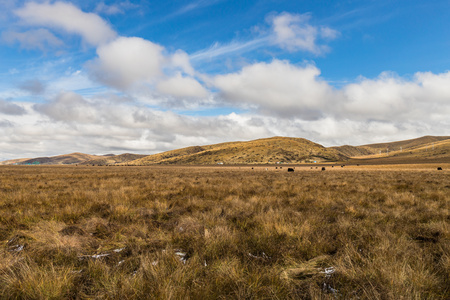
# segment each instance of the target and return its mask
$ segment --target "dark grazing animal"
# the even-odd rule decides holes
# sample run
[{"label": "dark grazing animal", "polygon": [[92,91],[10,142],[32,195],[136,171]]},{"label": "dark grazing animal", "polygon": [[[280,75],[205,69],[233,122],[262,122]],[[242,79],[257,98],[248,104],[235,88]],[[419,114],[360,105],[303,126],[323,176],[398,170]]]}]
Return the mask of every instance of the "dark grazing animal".
[{"label": "dark grazing animal", "polygon": [[294,172],[294,169],[292,168],[288,168],[288,172]]}]

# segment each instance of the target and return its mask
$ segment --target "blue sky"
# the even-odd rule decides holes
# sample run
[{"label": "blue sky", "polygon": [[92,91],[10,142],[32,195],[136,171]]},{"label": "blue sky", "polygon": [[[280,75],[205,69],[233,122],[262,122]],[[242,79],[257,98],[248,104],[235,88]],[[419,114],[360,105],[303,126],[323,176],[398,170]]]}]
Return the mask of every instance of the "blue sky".
[{"label": "blue sky", "polygon": [[278,135],[307,138],[324,145],[360,144],[411,138],[427,135],[449,135],[450,115],[450,1],[233,1],[229,0],[159,1],[14,1],[0,1],[0,132],[4,138],[0,142],[0,159],[54,155],[78,151],[92,154],[133,152],[138,153],[155,153],[180,147],[238,140],[247,140]]}]

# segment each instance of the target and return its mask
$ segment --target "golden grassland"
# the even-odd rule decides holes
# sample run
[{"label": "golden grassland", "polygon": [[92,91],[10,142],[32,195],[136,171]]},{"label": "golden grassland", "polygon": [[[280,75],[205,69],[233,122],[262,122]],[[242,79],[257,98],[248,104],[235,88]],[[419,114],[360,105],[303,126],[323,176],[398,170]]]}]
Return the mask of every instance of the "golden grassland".
[{"label": "golden grassland", "polygon": [[321,171],[321,166],[295,166],[295,172],[287,172],[287,166],[181,167],[4,166],[0,167],[0,299],[82,299],[89,298],[114,299],[450,299],[450,293],[450,164],[441,164],[443,171],[436,171],[437,164],[424,165],[350,166],[326,166],[326,171]]},{"label": "golden grassland", "polygon": [[196,146],[174,150],[148,156],[125,163],[123,164],[134,165],[171,164],[180,164],[201,165],[222,163],[229,164],[256,164],[281,162],[298,163],[308,161],[337,161],[346,159],[348,158],[337,150],[332,148],[326,148],[318,144],[302,138],[273,137],[244,142],[233,142],[202,146]]}]

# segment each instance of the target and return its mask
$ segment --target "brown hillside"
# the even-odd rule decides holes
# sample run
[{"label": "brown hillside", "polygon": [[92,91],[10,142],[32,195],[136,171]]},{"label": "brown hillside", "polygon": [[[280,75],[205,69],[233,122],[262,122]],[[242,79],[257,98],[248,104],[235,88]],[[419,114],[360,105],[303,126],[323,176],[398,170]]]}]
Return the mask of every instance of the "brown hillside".
[{"label": "brown hillside", "polygon": [[374,153],[373,151],[362,147],[353,146],[347,145],[343,145],[345,146],[330,147],[330,149],[334,149],[338,151],[344,155],[348,157],[352,157],[369,155]]},{"label": "brown hillside", "polygon": [[41,157],[25,160],[20,163],[21,164],[31,164],[35,163],[51,165],[70,164],[75,164],[94,159],[99,157],[100,156],[86,154],[82,153],[70,153],[72,154],[67,154],[63,155],[48,157]]},{"label": "brown hillside", "polygon": [[313,161],[323,162],[345,160],[348,158],[335,149],[326,148],[320,145],[305,139],[299,138],[274,137],[245,142],[234,142],[203,146],[190,147],[148,156],[129,163],[133,165],[168,164],[216,164],[220,163],[229,164],[260,164],[281,162],[282,163],[297,163]]},{"label": "brown hillside", "polygon": [[397,163],[413,163],[450,162],[450,139],[443,140],[406,148],[401,150],[389,151],[389,153],[384,152],[376,154],[355,157],[351,158],[351,162],[367,163],[372,164]]},{"label": "brown hillside", "polygon": [[20,159],[14,159],[3,161],[0,162],[0,165],[11,165],[20,164],[24,162],[25,161],[29,160],[29,158],[22,158]]},{"label": "brown hillside", "polygon": [[419,138],[400,141],[384,143],[378,143],[359,146],[356,148],[364,149],[373,153],[374,154],[379,153],[380,150],[386,152],[386,149],[389,149],[389,151],[403,150],[408,150],[411,148],[415,148],[438,142],[445,140],[449,140],[450,136],[425,136]]},{"label": "brown hillside", "polygon": [[148,155],[143,155],[126,153],[125,154],[117,155],[107,155],[83,162],[80,164],[85,165],[112,165],[130,162],[147,156]]},{"label": "brown hillside", "polygon": [[9,165],[20,164],[18,165],[35,164],[55,165],[64,164],[75,164],[83,162],[87,160],[91,160],[100,157],[100,156],[86,154],[80,153],[73,153],[69,154],[61,155],[49,157],[26,158],[9,160],[1,162],[0,161],[0,165]]}]

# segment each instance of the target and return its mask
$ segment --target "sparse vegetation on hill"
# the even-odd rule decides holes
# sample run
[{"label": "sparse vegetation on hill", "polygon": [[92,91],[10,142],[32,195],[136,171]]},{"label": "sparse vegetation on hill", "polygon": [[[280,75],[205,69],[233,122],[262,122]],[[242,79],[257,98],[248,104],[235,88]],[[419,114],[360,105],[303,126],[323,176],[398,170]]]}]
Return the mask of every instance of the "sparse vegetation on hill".
[{"label": "sparse vegetation on hill", "polygon": [[76,152],[78,153],[74,153],[49,157],[41,157],[29,159],[12,160],[4,162],[2,164],[41,164],[52,165],[71,164],[75,164],[94,159],[98,158],[100,156],[86,154]]},{"label": "sparse vegetation on hill", "polygon": [[223,164],[261,164],[281,162],[286,163],[296,163],[317,161],[321,162],[346,160],[347,158],[338,151],[334,149],[324,147],[305,139],[297,138],[275,137],[274,138],[262,139],[245,142],[237,142],[227,143],[198,147],[191,147],[148,156],[138,160],[127,163],[133,165],[167,164],[191,164],[195,165],[225,163]]},{"label": "sparse vegetation on hill", "polygon": [[422,169],[391,167],[377,170],[366,167],[327,168],[325,172],[296,167],[295,172],[288,173],[285,167],[269,167],[168,167],[16,166],[0,166],[0,298],[11,299],[350,299],[450,299],[449,163],[439,172],[432,165]]},{"label": "sparse vegetation on hill", "polygon": [[363,148],[355,146],[345,145],[344,146],[332,147],[331,148],[336,150],[348,157],[352,157],[369,155],[373,154],[373,151]]},{"label": "sparse vegetation on hill", "polygon": [[138,159],[139,159],[144,157],[148,155],[143,155],[126,153],[125,154],[117,155],[107,155],[93,159],[82,162],[80,163],[83,165],[98,165],[96,166],[113,165],[123,163],[124,163]]},{"label": "sparse vegetation on hill", "polygon": [[424,163],[437,162],[450,163],[450,139],[449,139],[424,144],[420,144],[406,148],[406,149],[385,151],[381,153],[369,155],[355,157],[349,162],[365,164],[383,164],[390,163],[388,164],[409,163]]},{"label": "sparse vegetation on hill", "polygon": [[432,145],[432,143],[441,142],[441,141],[450,140],[450,136],[425,136],[419,138],[407,140],[393,142],[383,143],[371,144],[360,146],[358,148],[363,148],[373,152],[373,154],[377,154],[380,150],[384,151],[388,149],[392,151],[402,150],[406,150],[418,148],[429,145]]}]

